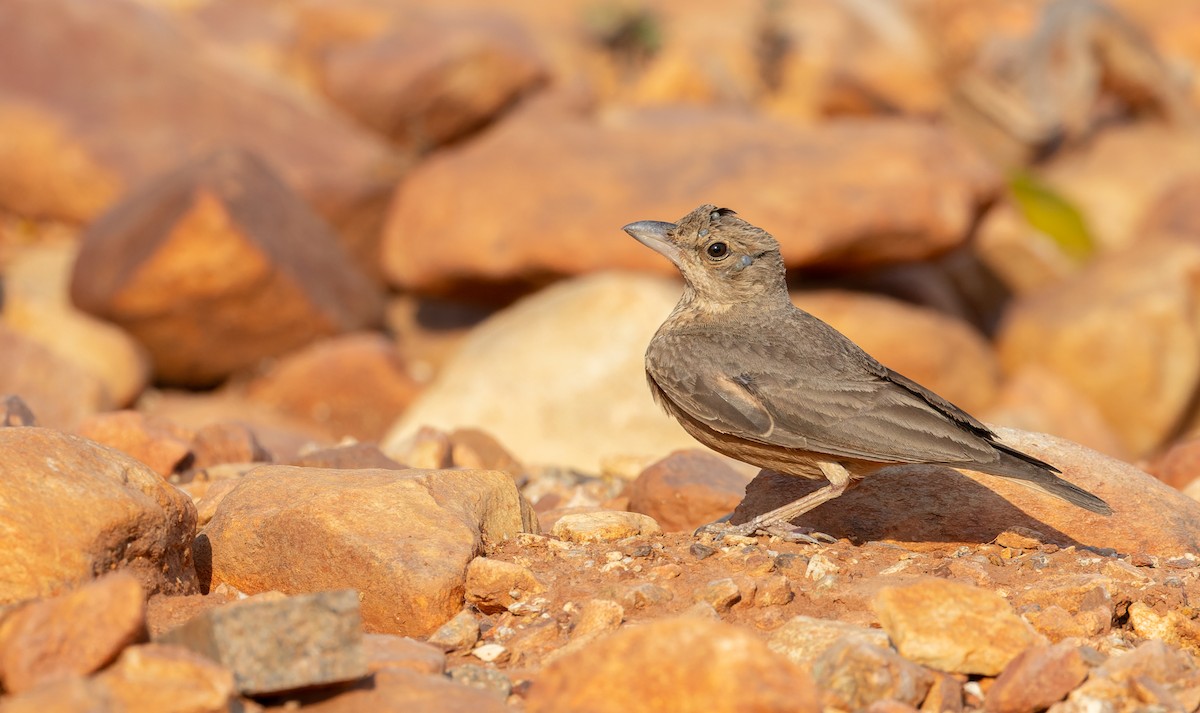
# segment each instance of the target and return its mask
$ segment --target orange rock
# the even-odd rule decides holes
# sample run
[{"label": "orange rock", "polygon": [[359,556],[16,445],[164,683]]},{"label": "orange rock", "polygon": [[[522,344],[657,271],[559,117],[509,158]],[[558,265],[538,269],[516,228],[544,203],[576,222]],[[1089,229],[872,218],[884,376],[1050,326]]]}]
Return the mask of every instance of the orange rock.
[{"label": "orange rock", "polygon": [[220,464],[233,463],[269,462],[272,456],[259,442],[252,429],[244,423],[233,421],[222,421],[208,424],[196,430],[191,442],[193,458],[190,469],[199,470]]},{"label": "orange rock", "polygon": [[1025,650],[1008,664],[987,692],[984,709],[990,713],[1028,713],[1046,709],[1065,698],[1068,693],[1084,681],[1090,668],[1078,646],[1068,643],[1051,646],[1033,647]]},{"label": "orange rock", "polygon": [[351,687],[335,696],[314,695],[315,700],[309,702],[298,696],[304,702],[303,709],[315,713],[407,713],[411,711],[427,711],[441,713],[507,713],[511,709],[493,693],[451,681],[441,673],[434,675],[396,668],[380,671],[362,683]]},{"label": "orange rock", "polygon": [[123,452],[142,462],[164,478],[186,466],[186,462],[191,454],[192,433],[164,419],[146,415],[135,411],[120,411],[94,415],[82,422],[77,429],[79,435]]},{"label": "orange rock", "polygon": [[692,531],[730,513],[745,495],[745,487],[749,478],[709,451],[695,449],[677,451],[648,467],[629,485],[629,510],[650,516],[667,532]]},{"label": "orange rock", "polygon": [[229,671],[207,658],[175,646],[156,644],[146,644],[127,648],[114,664],[95,677],[92,682],[108,700],[113,701],[115,709],[135,713],[186,713],[194,711],[227,711],[235,694],[233,675]]},{"label": "orange rock", "polygon": [[1200,477],[1200,436],[1176,443],[1165,452],[1159,455],[1146,466],[1146,471],[1171,487],[1182,490]]},{"label": "orange rock", "polygon": [[98,377],[53,352],[33,339],[17,333],[0,324],[0,393],[19,395],[43,426],[65,429],[74,428],[86,417],[111,406],[103,384]]}]

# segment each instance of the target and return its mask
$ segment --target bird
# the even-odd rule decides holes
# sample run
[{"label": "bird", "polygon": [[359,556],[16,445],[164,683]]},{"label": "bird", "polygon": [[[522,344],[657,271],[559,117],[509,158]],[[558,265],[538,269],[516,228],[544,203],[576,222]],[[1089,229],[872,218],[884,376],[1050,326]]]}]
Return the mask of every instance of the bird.
[{"label": "bird", "polygon": [[654,400],[698,442],[733,459],[788,475],[828,481],[822,487],[790,503],[731,527],[727,517],[703,528],[727,534],[770,534],[794,540],[816,541],[789,527],[790,520],[844,493],[848,487],[884,467],[899,464],[931,464],[966,469],[1011,479],[1095,513],[1109,515],[1113,511],[1105,501],[1064,479],[1057,467],[1005,444],[985,424],[932,391],[881,364],[842,333],[791,303],[780,245],[770,233],[743,220],[733,210],[706,203],[674,223],[648,220],[625,224],[623,231],[670,260],[685,278],[681,299],[650,341],[645,356],[646,375]]}]

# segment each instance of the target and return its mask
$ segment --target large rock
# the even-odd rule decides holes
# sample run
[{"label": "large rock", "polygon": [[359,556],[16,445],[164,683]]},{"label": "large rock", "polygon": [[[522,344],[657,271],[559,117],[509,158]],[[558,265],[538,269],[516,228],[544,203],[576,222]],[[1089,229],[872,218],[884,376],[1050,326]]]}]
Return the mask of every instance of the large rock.
[{"label": "large rock", "polygon": [[52,0],[48,2],[17,2],[7,7],[0,40],[0,161],[7,168],[0,180],[0,206],[19,214],[85,222],[94,218],[130,187],[173,168],[178,162],[226,146],[239,146],[263,156],[338,229],[364,265],[374,265],[379,213],[399,173],[387,147],[380,141],[299,94],[202,47],[194,36],[178,27],[171,15],[146,4],[128,1]]},{"label": "large rock", "polygon": [[772,711],[813,712],[820,710],[817,690],[808,674],[775,652],[750,632],[730,624],[696,618],[668,618],[621,630],[546,665],[533,682],[526,702],[531,713],[568,710],[586,713],[659,711],[668,708],[676,713],[742,711],[765,713]]},{"label": "large rock", "polygon": [[54,594],[114,569],[124,569],[136,576],[148,593],[194,593],[197,582],[191,558],[197,511],[189,498],[141,463],[125,455],[75,436],[43,428],[0,428],[0,532],[0,604]]},{"label": "large rock", "polygon": [[1056,375],[1095,404],[1134,455],[1144,455],[1176,430],[1190,407],[1200,382],[1200,265],[1200,244],[1179,242],[1157,242],[1105,256],[1074,279],[1018,301],[1006,316],[998,337],[1002,365],[1011,372],[1032,363]]},{"label": "large rock", "polygon": [[697,443],[654,404],[645,383],[644,352],[653,334],[677,302],[682,288],[673,280],[629,274],[607,273],[577,278],[546,289],[511,306],[474,329],[436,378],[396,423],[385,440],[384,450],[390,453],[421,426],[429,425],[449,430],[462,426],[475,426],[495,436],[525,463],[568,465],[599,473],[601,459],[617,454],[658,456]]},{"label": "large rock", "polygon": [[533,514],[507,474],[493,471],[456,471],[331,470],[266,465],[242,477],[237,486],[225,496],[196,544],[211,560],[212,585],[225,582],[248,594],[273,590],[293,594],[343,588],[356,588],[361,594],[363,622],[369,631],[425,637],[463,608],[466,567],[487,542],[497,542],[536,527]]},{"label": "large rock", "polygon": [[692,531],[730,513],[743,498],[749,476],[738,471],[720,457],[708,451],[697,449],[690,449],[673,453],[647,467],[628,487],[629,510],[652,517],[665,531]]},{"label": "large rock", "polygon": [[87,229],[70,284],[72,298],[82,309],[123,326],[149,350],[159,379],[189,385],[211,385],[234,371],[253,366],[266,357],[277,356],[320,337],[367,326],[381,317],[382,296],[354,263],[328,227],[257,156],[238,150],[219,151],[140,187]]},{"label": "large rock", "polygon": [[951,135],[924,122],[847,122],[805,130],[747,114],[676,108],[582,120],[530,108],[458,151],[440,153],[421,164],[396,192],[384,236],[383,268],[393,285],[420,291],[478,288],[479,280],[538,284],[550,276],[579,274],[602,268],[632,268],[670,272],[669,263],[621,233],[620,226],[637,219],[674,220],[707,199],[734,209],[779,238],[788,265],[828,264],[863,265],[924,258],[962,243],[976,214],[997,188],[996,174]]},{"label": "large rock", "polygon": [[[1056,437],[997,427],[1001,442],[1060,467],[1064,478],[1108,501],[1115,513],[1109,517],[1094,514],[1009,479],[930,465],[897,466],[876,472],[835,499],[798,518],[793,522],[838,537],[847,537],[855,541],[937,542],[975,544],[990,542],[1014,525],[1036,531],[1043,542],[1066,546],[1074,545],[1173,556],[1196,551],[1200,544],[1200,504],[1134,467]],[[823,482],[763,471],[747,487],[747,497],[737,508],[731,521],[737,523],[791,501],[821,486]]]},{"label": "large rock", "polygon": [[41,425],[63,429],[72,429],[88,416],[112,406],[102,381],[98,376],[55,352],[35,339],[12,330],[0,323],[0,392],[18,396],[28,407]]}]

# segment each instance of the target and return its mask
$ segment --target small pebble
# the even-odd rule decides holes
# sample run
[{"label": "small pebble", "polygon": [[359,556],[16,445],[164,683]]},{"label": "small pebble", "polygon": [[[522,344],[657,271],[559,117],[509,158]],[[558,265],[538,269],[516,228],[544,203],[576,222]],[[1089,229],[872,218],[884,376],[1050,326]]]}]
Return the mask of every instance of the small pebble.
[{"label": "small pebble", "polygon": [[698,542],[691,544],[689,549],[690,553],[698,559],[702,560],[713,555],[718,551],[714,548]]},{"label": "small pebble", "polygon": [[508,651],[506,647],[493,643],[481,645],[472,650],[471,654],[485,662],[495,662],[499,660],[503,657],[507,657]]}]

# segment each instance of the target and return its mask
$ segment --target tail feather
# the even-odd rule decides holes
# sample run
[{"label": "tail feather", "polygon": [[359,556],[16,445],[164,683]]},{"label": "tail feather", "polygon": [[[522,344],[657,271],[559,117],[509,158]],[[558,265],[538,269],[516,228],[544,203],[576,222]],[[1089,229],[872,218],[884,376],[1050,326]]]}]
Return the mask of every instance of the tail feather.
[{"label": "tail feather", "polygon": [[1059,469],[1034,457],[1002,444],[991,443],[1000,453],[999,461],[988,466],[975,468],[983,472],[1003,477],[1011,478],[1040,491],[1056,497],[1089,511],[1105,515],[1112,515],[1112,509],[1104,500],[1058,476]]}]

